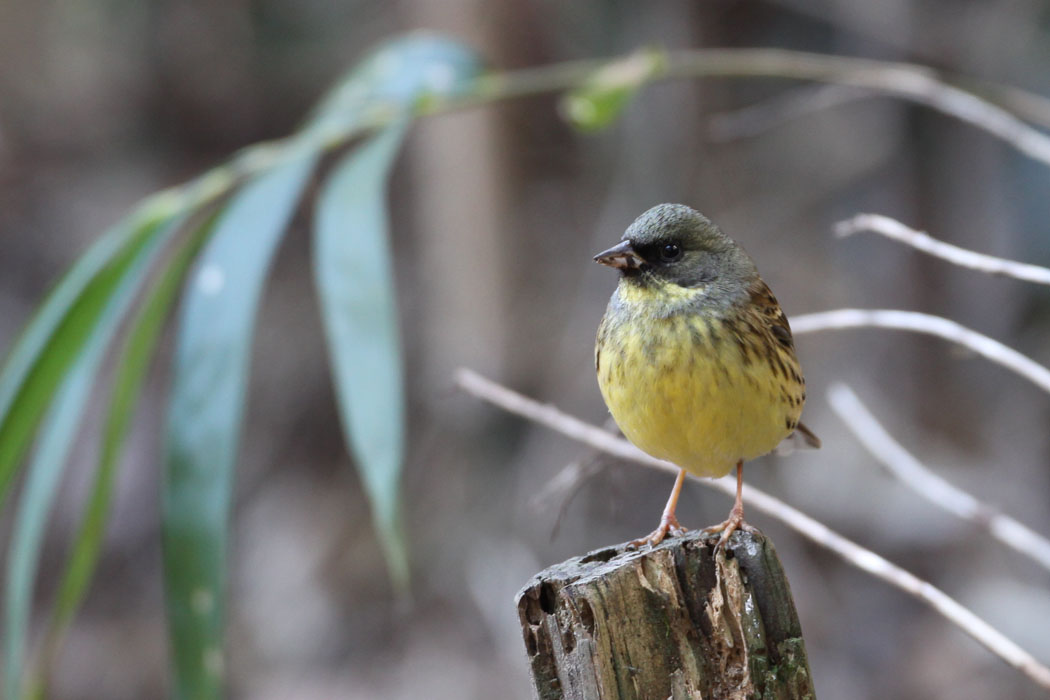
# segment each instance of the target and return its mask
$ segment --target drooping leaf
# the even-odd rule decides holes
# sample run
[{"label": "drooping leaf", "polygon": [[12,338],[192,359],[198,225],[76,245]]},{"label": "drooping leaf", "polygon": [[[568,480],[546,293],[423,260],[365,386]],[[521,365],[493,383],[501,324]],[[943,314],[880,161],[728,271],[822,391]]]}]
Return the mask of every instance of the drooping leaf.
[{"label": "drooping leaf", "polygon": [[162,493],[163,556],[168,616],[174,664],[176,697],[202,700],[221,697],[224,661],[223,640],[229,521],[233,475],[246,394],[251,338],[258,304],[270,262],[316,162],[312,156],[283,163],[280,167],[246,184],[227,206],[190,277],[180,311],[173,380],[167,420]]},{"label": "drooping leaf", "polygon": [[370,500],[374,522],[393,580],[400,586],[407,585],[408,565],[400,514],[399,484],[404,436],[402,375],[396,305],[392,276],[384,192],[388,172],[413,112],[431,103],[466,93],[482,72],[482,63],[475,52],[459,43],[430,34],[420,33],[386,43],[362,62],[322,102],[304,130],[304,138],[313,138],[357,124],[366,124],[380,116],[396,117],[389,127],[340,159],[322,190],[316,208],[315,269],[344,436],[356,462]]},{"label": "drooping leaf", "polygon": [[578,88],[572,91],[564,97],[561,104],[562,112],[571,124],[582,132],[594,132],[606,128],[617,120],[644,84],[666,70],[666,57],[663,52],[647,49],[637,51],[623,58],[607,64],[599,69]]},{"label": "drooping leaf", "polygon": [[4,501],[17,468],[54,393],[70,365],[78,356],[114,290],[138,254],[174,211],[175,205],[169,198],[161,197],[151,200],[105,235],[84,254],[52,292],[16,342],[0,374],[0,502]]},{"label": "drooping leaf", "polygon": [[[176,669],[177,697],[215,698],[221,689],[223,604],[228,516],[232,473],[246,381],[248,345],[258,294],[280,228],[276,211],[291,207],[302,183],[292,184],[295,162],[285,160],[239,195],[221,220],[184,302],[169,420],[164,507],[165,572]],[[375,53],[336,90],[292,142],[290,152],[310,162],[321,148],[340,141],[350,130],[412,109],[416,102],[428,96],[451,94],[464,89],[464,80],[481,72],[474,54],[459,44],[432,36],[418,35],[390,43]]]},{"label": "drooping leaf", "polygon": [[[7,575],[4,595],[4,697],[17,698],[21,693],[21,683],[27,628],[32,607],[32,593],[45,528],[58,484],[82,418],[104,354],[150,269],[165,245],[181,226],[181,220],[176,220],[150,236],[143,236],[142,245],[132,246],[126,264],[116,266],[112,283],[101,288],[110,292],[96,301],[101,307],[93,326],[87,328],[86,339],[61,383],[42,428],[17,511],[7,564]],[[74,303],[71,312],[84,307]]]},{"label": "drooping leaf", "polygon": [[93,485],[61,581],[43,646],[42,659],[33,683],[34,696],[45,697],[44,682],[65,632],[82,602],[95,571],[108,519],[112,490],[126,437],[157,340],[188,269],[203,242],[213,229],[214,219],[210,218],[182,243],[166,263],[135,316],[115,362],[115,372]]},{"label": "drooping leaf", "polygon": [[395,582],[402,587],[407,584],[408,564],[401,522],[399,487],[404,438],[404,417],[402,369],[393,263],[388,237],[386,186],[389,171],[408,126],[404,120],[389,127],[342,157],[333,169],[319,195],[315,215],[314,268],[344,436],[366,487],[373,513],[373,520]]}]

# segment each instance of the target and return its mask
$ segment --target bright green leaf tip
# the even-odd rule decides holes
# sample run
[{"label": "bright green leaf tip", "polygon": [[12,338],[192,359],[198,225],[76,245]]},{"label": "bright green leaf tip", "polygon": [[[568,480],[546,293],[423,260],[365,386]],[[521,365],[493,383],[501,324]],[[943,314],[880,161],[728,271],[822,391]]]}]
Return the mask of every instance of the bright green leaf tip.
[{"label": "bright green leaf tip", "polygon": [[667,68],[667,55],[660,49],[641,49],[627,56],[608,63],[597,70],[578,88],[565,95],[561,102],[561,113],[577,129],[584,132],[595,132],[607,128],[619,118],[643,85],[664,73]]}]

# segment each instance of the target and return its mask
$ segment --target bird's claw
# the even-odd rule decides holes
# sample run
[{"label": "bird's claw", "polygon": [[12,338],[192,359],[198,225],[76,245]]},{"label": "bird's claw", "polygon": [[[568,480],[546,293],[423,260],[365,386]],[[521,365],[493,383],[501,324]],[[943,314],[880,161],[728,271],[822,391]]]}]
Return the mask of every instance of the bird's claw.
[{"label": "bird's claw", "polygon": [[735,507],[731,510],[729,517],[723,522],[713,526],[703,529],[701,532],[704,536],[722,533],[715,547],[715,551],[724,550],[731,535],[737,530],[742,530],[753,534],[757,532],[757,529],[745,522],[743,518],[743,510]]},{"label": "bird's claw", "polygon": [[654,547],[659,544],[669,535],[672,537],[680,537],[688,531],[678,522],[676,516],[672,515],[662,517],[659,527],[648,535],[642,538],[634,540],[628,543],[628,547],[638,548],[644,545],[648,545]]}]

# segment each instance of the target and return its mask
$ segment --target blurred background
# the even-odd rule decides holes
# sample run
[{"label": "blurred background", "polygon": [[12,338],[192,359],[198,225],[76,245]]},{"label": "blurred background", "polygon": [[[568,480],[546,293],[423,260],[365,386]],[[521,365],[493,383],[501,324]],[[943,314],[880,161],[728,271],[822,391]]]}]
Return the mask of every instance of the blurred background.
[{"label": "blurred background", "polygon": [[[846,306],[908,309],[946,315],[1050,365],[1050,290],[967,272],[870,234],[836,241],[832,223],[862,211],[887,214],[959,246],[1050,265],[1050,172],[982,132],[925,109],[845,89],[759,78],[664,82],[646,89],[612,130],[583,137],[563,123],[552,95],[428,119],[415,128],[394,173],[391,207],[407,360],[411,434],[404,483],[415,572],[410,603],[393,595],[361,490],[340,438],[310,269],[308,231],[293,230],[281,252],[259,319],[248,416],[238,474],[228,667],[234,698],[528,698],[532,694],[512,596],[545,565],[650,531],[671,486],[670,476],[611,461],[580,490],[553,531],[567,494],[536,500],[546,484],[586,449],[456,392],[451,373],[463,365],[598,424],[607,418],[593,375],[593,337],[616,277],[590,261],[643,210],[664,200],[687,203],[706,213],[749,250],[789,316]],[[391,34],[424,27],[450,33],[477,47],[497,70],[620,54],[648,44],[672,48],[772,46],[924,63],[950,73],[1050,92],[1050,3],[1034,0],[773,0],[762,2],[483,0],[40,2],[9,0],[0,5],[0,349],[6,349],[55,280],[90,242],[146,194],[189,178],[245,145],[291,132],[326,88],[368,49]],[[836,379],[849,382],[897,438],[939,473],[1045,533],[1050,529],[1050,398],[1014,375],[930,338],[890,331],[852,330],[801,336],[797,345],[810,388],[805,421],[824,439],[824,450],[750,464],[746,478],[944,589],[1042,659],[1050,661],[1050,579],[1046,571],[937,510],[883,474],[826,405],[825,390]],[[753,511],[749,520],[773,537],[792,582],[820,698],[893,697],[1036,698],[1035,686],[932,612]],[[60,659],[53,694],[61,698],[160,698],[168,688],[158,532],[159,433],[168,378],[170,337],[141,409],[119,484],[106,552],[93,591]],[[77,450],[49,535],[37,605],[45,610],[90,477],[97,414]],[[729,499],[689,483],[678,511],[695,528],[723,519]]]}]

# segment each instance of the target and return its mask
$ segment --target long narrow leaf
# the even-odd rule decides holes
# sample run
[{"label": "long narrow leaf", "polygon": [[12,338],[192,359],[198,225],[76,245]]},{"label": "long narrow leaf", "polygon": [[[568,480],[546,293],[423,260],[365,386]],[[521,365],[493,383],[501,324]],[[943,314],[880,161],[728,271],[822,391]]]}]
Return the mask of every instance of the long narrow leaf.
[{"label": "long narrow leaf", "polygon": [[13,400],[39,354],[72,305],[92,280],[122,251],[142,238],[168,218],[171,207],[162,201],[148,203],[103,235],[84,253],[55,287],[13,346],[5,360],[3,371],[0,375],[0,417],[6,416]]},{"label": "long narrow leaf", "polygon": [[127,219],[99,241],[79,260],[52,293],[16,343],[0,376],[0,503],[4,500],[17,468],[58,385],[91,333],[109,298],[138,253],[163,224],[170,209],[163,199]]},{"label": "long narrow leaf", "polygon": [[32,606],[32,592],[45,527],[57,487],[75,437],[104,354],[152,265],[168,240],[181,227],[181,221],[174,221],[130,250],[134,251],[126,265],[116,266],[120,273],[113,281],[112,293],[96,302],[102,306],[97,321],[89,330],[86,340],[61,384],[43,427],[18,508],[7,566],[7,578],[4,593],[4,697],[17,698],[21,693],[21,679],[27,627]]},{"label": "long narrow leaf", "polygon": [[42,660],[32,684],[34,697],[45,697],[45,679],[67,629],[82,602],[95,571],[109,514],[112,490],[125,441],[156,343],[187,271],[204,240],[213,230],[214,218],[210,218],[183,242],[161,272],[138,311],[115,362],[115,373],[94,481],[64,572],[43,646]]},{"label": "long narrow leaf", "polygon": [[345,155],[334,168],[318,196],[315,225],[314,268],[344,436],[354,457],[371,502],[374,525],[383,544],[391,573],[398,586],[407,585],[408,565],[399,507],[399,486],[404,436],[404,412],[397,302],[388,235],[386,184],[389,170],[404,136],[407,121],[401,120]]},{"label": "long narrow leaf", "polygon": [[404,435],[401,357],[397,324],[397,309],[390,263],[384,193],[388,172],[408,125],[407,116],[427,102],[465,93],[483,69],[477,54],[462,44],[431,34],[418,33],[385,44],[364,60],[322,101],[302,134],[308,139],[367,121],[377,111],[402,115],[382,132],[346,155],[335,166],[318,199],[315,219],[315,278],[318,288],[344,437],[359,469],[371,504],[374,523],[395,583],[404,588],[408,579],[408,559],[401,521],[399,487]]},{"label": "long narrow leaf", "polygon": [[175,697],[202,700],[221,697],[223,676],[223,631],[229,516],[234,467],[248,379],[250,342],[259,298],[274,253],[315,164],[313,157],[292,161],[246,185],[221,216],[188,284],[181,310],[174,365],[174,378],[167,420],[164,481],[162,487],[163,557],[169,624],[175,670]]}]

